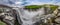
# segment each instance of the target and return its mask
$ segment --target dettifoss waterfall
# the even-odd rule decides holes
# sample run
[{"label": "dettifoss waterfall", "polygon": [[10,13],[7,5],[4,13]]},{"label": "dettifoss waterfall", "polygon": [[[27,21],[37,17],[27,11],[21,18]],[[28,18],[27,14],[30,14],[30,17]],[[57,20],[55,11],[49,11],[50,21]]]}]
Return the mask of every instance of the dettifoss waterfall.
[{"label": "dettifoss waterfall", "polygon": [[15,8],[15,9],[18,13],[18,17],[19,15],[18,20],[20,24],[20,18],[22,22],[22,25],[35,25],[33,24],[37,22],[41,19],[39,19],[40,15],[43,15],[44,13],[44,8],[41,8],[36,11],[30,11],[26,10],[23,8]]}]

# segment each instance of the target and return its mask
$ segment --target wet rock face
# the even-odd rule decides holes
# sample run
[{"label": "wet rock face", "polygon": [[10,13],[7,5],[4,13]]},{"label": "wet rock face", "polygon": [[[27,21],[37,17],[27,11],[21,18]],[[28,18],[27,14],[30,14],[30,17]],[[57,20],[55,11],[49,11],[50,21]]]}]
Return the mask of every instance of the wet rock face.
[{"label": "wet rock face", "polygon": [[60,17],[54,20],[57,21],[55,22],[60,23]]},{"label": "wet rock face", "polygon": [[0,19],[2,20],[9,25],[14,25],[15,18],[15,14],[16,14],[12,8],[6,7],[0,7],[0,11],[2,11],[0,14]]},{"label": "wet rock face", "polygon": [[60,13],[58,13],[57,18],[56,17],[55,22],[59,23],[60,25]]},{"label": "wet rock face", "polygon": [[56,17],[55,22],[59,23],[60,25],[60,6],[58,9],[57,19]]}]

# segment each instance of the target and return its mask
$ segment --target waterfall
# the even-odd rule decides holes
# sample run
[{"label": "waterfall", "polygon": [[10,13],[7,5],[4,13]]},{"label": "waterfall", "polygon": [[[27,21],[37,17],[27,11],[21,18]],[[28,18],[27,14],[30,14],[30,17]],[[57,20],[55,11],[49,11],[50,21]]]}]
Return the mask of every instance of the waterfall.
[{"label": "waterfall", "polygon": [[30,11],[26,10],[23,8],[13,8],[18,12],[19,16],[18,14],[18,20],[20,24],[20,18],[22,22],[22,25],[32,25],[41,19],[39,19],[40,16],[38,15],[43,15],[44,13],[44,8],[41,8],[36,11]]}]

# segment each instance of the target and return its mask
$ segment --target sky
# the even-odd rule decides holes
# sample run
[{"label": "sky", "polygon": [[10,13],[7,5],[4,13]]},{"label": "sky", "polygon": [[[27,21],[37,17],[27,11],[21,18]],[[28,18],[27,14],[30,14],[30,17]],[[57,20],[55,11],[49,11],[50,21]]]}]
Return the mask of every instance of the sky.
[{"label": "sky", "polygon": [[36,5],[47,4],[56,4],[60,5],[60,0],[27,0],[24,2],[27,2],[26,6],[27,5]]},{"label": "sky", "polygon": [[11,4],[18,5],[37,5],[48,4],[53,4],[60,5],[60,0],[0,0],[0,4],[8,4],[13,5]]}]

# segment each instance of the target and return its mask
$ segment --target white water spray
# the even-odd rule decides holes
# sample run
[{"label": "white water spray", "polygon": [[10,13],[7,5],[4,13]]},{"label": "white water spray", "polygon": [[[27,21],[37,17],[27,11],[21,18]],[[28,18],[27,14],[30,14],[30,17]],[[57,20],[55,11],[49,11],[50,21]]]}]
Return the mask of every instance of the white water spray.
[{"label": "white water spray", "polygon": [[[40,16],[36,16],[39,15],[43,15],[44,13],[44,8],[40,8],[38,11],[34,11],[33,13],[33,11],[29,12],[28,10],[24,10],[24,8],[15,8],[15,9],[19,14],[18,20],[22,19],[20,20],[23,22],[22,25],[32,25],[38,21]],[[20,22],[20,21],[19,20],[19,22]]]}]

